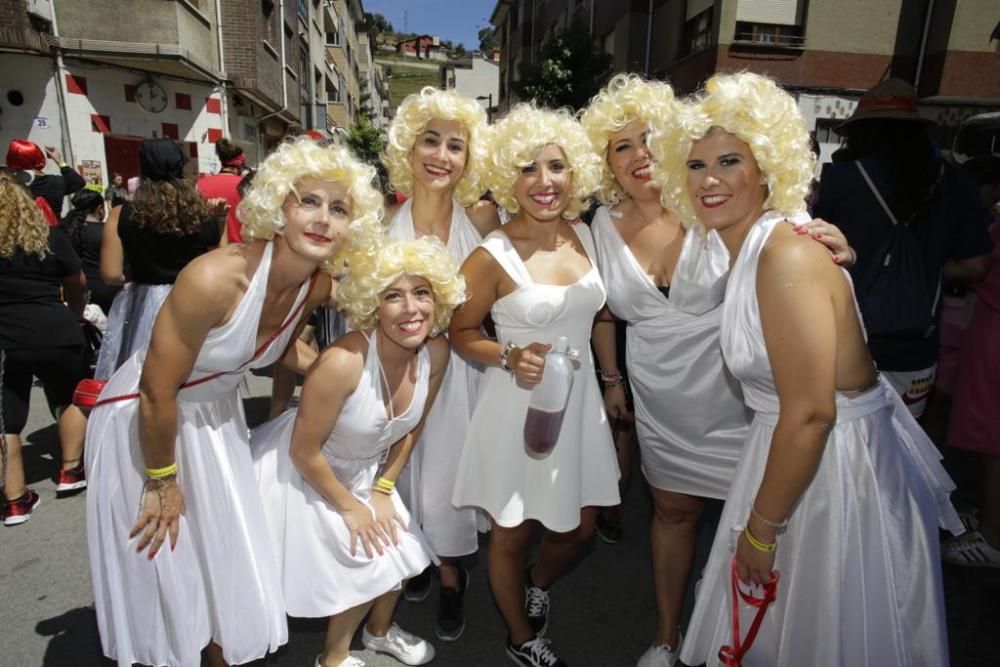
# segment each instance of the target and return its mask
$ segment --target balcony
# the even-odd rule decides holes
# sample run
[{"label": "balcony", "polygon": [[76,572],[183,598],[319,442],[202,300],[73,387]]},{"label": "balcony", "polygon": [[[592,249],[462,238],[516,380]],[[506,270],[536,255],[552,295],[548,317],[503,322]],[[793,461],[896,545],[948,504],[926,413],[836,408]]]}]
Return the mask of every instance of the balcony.
[{"label": "balcony", "polygon": [[801,26],[737,22],[736,28],[731,46],[745,48],[787,51],[803,51],[806,47],[806,39]]}]

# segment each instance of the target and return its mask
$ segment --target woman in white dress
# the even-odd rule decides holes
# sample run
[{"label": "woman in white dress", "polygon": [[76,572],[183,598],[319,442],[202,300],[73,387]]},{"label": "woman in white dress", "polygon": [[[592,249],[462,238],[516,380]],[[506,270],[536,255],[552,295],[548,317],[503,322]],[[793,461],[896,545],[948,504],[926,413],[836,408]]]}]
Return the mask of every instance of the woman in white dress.
[{"label": "woman in white dress", "polygon": [[[602,188],[597,192],[604,205],[596,212],[592,225],[599,265],[608,294],[608,309],[594,326],[594,347],[604,372],[606,410],[612,418],[631,418],[625,399],[624,378],[617,367],[612,315],[628,321],[626,353],[627,375],[632,389],[643,473],[649,483],[654,503],[651,538],[654,589],[659,617],[654,642],[639,660],[638,667],[668,667],[675,663],[680,637],[679,624],[704,498],[725,499],[750,422],[737,382],[724,366],[718,339],[722,304],[730,258],[719,236],[695,222],[688,230],[680,217],[662,205],[660,184],[651,177],[654,167],[647,141],[651,128],[669,125],[675,117],[674,93],[666,83],[644,81],[636,75],[617,75],[587,108],[580,119],[596,153],[604,158]],[[829,246],[835,262],[842,263],[853,254],[836,227],[817,220],[806,226],[817,239]]]},{"label": "woman in white dress", "polygon": [[[462,265],[470,299],[453,317],[450,340],[460,353],[488,366],[462,452],[453,502],[458,506],[479,507],[488,513],[493,524],[489,547],[489,573],[492,590],[509,632],[505,651],[518,665],[553,667],[564,666],[543,636],[548,622],[549,588],[593,535],[597,507],[618,504],[618,467],[589,349],[591,325],[605,300],[589,228],[575,220],[598,183],[599,164],[580,125],[565,112],[542,111],[524,103],[514,108],[494,129],[487,182],[500,205],[515,214],[511,222],[489,235]],[[523,432],[531,389],[543,378],[546,351],[563,335],[580,354],[558,440],[548,458],[536,459],[526,453]],[[536,522],[545,528],[535,565],[525,571],[526,555]],[[493,315],[498,341],[487,338],[479,328],[487,314]]]},{"label": "woman in white dress", "polygon": [[[713,662],[723,644],[734,648],[732,618],[736,585],[763,586],[779,574],[776,599],[764,613],[761,627],[742,665],[947,665],[948,655],[938,547],[938,526],[960,532],[961,524],[947,497],[953,486],[939,462],[939,454],[889,386],[879,378],[868,351],[849,278],[826,259],[825,249],[801,239],[794,226],[802,221],[815,158],[810,152],[808,133],[794,100],[771,80],[755,74],[716,75],[659,144],[668,181],[687,184],[681,191],[667,190],[674,211],[720,234],[733,260],[723,308],[721,344],[726,363],[741,383],[745,401],[755,413],[723,512],[680,657],[687,665]],[[740,621],[744,635],[752,617],[748,612]]]},{"label": "woman in white dress", "polygon": [[[459,265],[499,223],[495,206],[480,200],[487,134],[486,115],[480,104],[455,93],[427,87],[403,100],[392,122],[384,158],[393,190],[409,196],[405,202],[388,212],[388,236],[399,239],[436,237],[444,244]],[[482,366],[467,360],[452,349],[451,358],[438,398],[429,414],[409,463],[399,480],[399,491],[437,556],[441,586],[435,625],[436,635],[445,642],[458,640],[465,627],[463,600],[469,576],[461,564],[461,557],[475,553],[478,547],[476,510],[451,505],[458,460],[482,375]],[[406,599],[419,602],[429,594],[430,571],[407,584]]]},{"label": "woman in white dress", "polygon": [[321,148],[306,138],[283,145],[261,165],[251,193],[241,202],[245,234],[257,240],[213,251],[193,261],[182,272],[158,315],[147,351],[136,352],[109,380],[89,421],[86,460],[90,489],[87,500],[87,533],[98,624],[105,654],[123,665],[189,666],[201,664],[201,651],[207,647],[209,665],[242,664],[263,657],[288,639],[278,570],[252,466],[246,421],[237,388],[245,369],[279,361],[302,373],[316,356],[304,346],[293,344],[310,311],[328,298],[333,260],[347,239],[361,241],[377,232],[382,198],[371,184],[375,170],[360,163],[344,148]]},{"label": "woman in white dress", "polygon": [[368,615],[362,639],[368,649],[390,654],[407,665],[425,664],[435,656],[431,644],[400,629],[392,620],[402,582],[424,570],[434,556],[394,486],[413,449],[418,433],[445,375],[449,354],[447,340],[437,334],[447,327],[452,311],[464,300],[464,282],[453,259],[437,240],[422,240],[385,241],[375,250],[366,249],[348,256],[350,271],[338,288],[338,302],[355,328],[325,350],[306,378],[298,409],[289,411],[255,430],[251,444],[267,519],[278,554],[282,587],[289,615],[297,617],[330,617],[324,652],[316,659],[316,667],[362,667],[366,663],[348,654],[358,624]]}]

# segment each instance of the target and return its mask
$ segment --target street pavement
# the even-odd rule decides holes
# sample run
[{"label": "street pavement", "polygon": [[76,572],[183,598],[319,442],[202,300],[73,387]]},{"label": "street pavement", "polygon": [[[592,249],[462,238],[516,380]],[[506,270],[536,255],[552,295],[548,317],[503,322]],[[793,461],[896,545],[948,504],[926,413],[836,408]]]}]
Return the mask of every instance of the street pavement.
[{"label": "street pavement", "polygon": [[[33,391],[31,415],[25,433],[25,458],[29,481],[43,499],[30,521],[21,526],[0,529],[0,667],[83,667],[111,665],[101,657],[88,570],[84,527],[85,495],[56,500],[51,476],[57,466],[57,434],[40,389]],[[637,473],[626,498],[625,541],[611,546],[596,538],[578,564],[553,587],[549,635],[561,657],[573,666],[627,667],[634,664],[654,634],[655,610],[648,557],[649,498]],[[395,620],[404,628],[433,641],[437,650],[436,666],[489,667],[512,664],[503,652],[505,629],[488,590],[484,536],[481,551],[471,563],[471,585],[466,598],[467,628],[460,641],[445,645],[433,636],[437,584],[428,600],[419,604],[400,601]],[[946,566],[945,578],[952,663],[955,667],[1000,665],[1000,659],[990,648],[1000,625],[1000,570],[967,570]],[[291,620],[289,643],[265,663],[270,667],[311,667],[323,644],[325,620]],[[251,423],[259,422],[266,413],[270,382],[267,378],[248,376],[246,407]],[[398,665],[397,661],[362,650],[357,636],[353,652],[373,667]],[[712,526],[708,522],[699,541],[700,559],[705,556]],[[690,593],[685,613],[690,613]]]}]

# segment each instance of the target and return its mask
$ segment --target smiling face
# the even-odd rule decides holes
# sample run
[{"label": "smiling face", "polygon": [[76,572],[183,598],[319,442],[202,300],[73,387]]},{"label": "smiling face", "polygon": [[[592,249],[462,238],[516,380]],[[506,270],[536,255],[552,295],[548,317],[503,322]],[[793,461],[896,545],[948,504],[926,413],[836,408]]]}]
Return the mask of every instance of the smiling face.
[{"label": "smiling face", "polygon": [[431,284],[423,277],[404,274],[398,278],[380,295],[377,316],[378,326],[386,337],[399,346],[410,349],[416,348],[426,340],[433,327],[436,301]]},{"label": "smiling face", "polygon": [[287,245],[296,253],[319,263],[330,259],[341,246],[351,222],[353,205],[347,186],[338,182],[309,178],[298,180],[282,206],[286,224],[281,233]]},{"label": "smiling face", "polygon": [[693,143],[687,162],[687,188],[695,213],[704,226],[721,231],[745,221],[754,221],[763,213],[767,192],[764,176],[747,145],[732,134],[720,128],[712,128],[703,138]]},{"label": "smiling face", "polygon": [[460,121],[432,118],[416,138],[410,157],[411,167],[415,184],[420,184],[432,190],[446,190],[455,188],[464,174],[468,155],[468,131]]},{"label": "smiling face", "polygon": [[537,221],[549,221],[559,219],[568,206],[572,190],[572,172],[561,147],[550,143],[537,153],[530,164],[521,168],[520,174],[514,184],[514,195],[523,212]]},{"label": "smiling face", "polygon": [[625,127],[609,136],[607,152],[607,161],[617,182],[626,193],[634,199],[659,198],[660,188],[652,182],[650,172],[651,156],[647,143],[648,126],[644,123],[636,120],[628,123]]}]

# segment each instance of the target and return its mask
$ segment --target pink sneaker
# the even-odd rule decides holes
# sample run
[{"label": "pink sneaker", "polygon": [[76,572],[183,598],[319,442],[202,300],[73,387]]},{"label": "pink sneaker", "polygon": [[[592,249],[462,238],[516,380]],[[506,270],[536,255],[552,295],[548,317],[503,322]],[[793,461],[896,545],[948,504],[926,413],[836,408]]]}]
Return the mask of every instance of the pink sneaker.
[{"label": "pink sneaker", "polygon": [[40,498],[38,494],[29,488],[21,497],[13,500],[6,500],[3,504],[4,525],[9,526],[13,526],[22,524],[29,520],[33,510],[40,504]]}]

